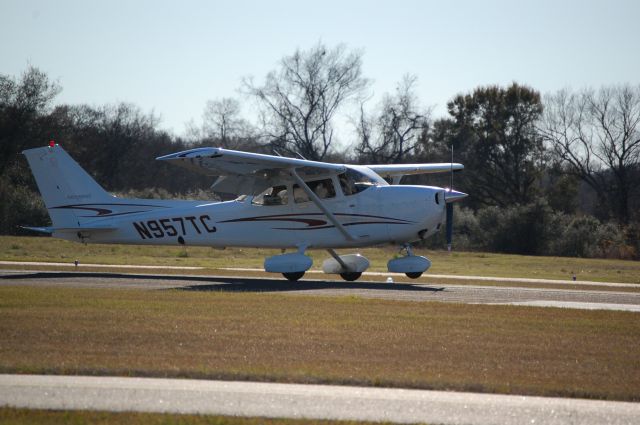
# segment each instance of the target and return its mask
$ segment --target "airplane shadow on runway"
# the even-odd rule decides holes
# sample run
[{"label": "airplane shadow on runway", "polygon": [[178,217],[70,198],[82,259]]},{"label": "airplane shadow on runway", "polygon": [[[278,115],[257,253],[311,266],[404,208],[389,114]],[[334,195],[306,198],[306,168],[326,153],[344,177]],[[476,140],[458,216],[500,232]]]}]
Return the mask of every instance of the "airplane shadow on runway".
[{"label": "airplane shadow on runway", "polygon": [[246,278],[223,278],[217,283],[206,285],[195,285],[182,287],[177,289],[191,291],[212,291],[235,292],[281,292],[296,291],[329,289],[338,290],[342,289],[346,290],[353,289],[382,290],[405,291],[419,291],[436,292],[441,291],[445,288],[438,288],[404,283],[396,284],[369,282],[314,281],[307,281],[303,280],[295,282],[283,280],[269,280]]},{"label": "airplane shadow on runway", "polygon": [[[186,286],[177,286],[170,289],[190,291],[252,292],[283,292],[307,290],[338,289],[358,289],[427,292],[435,292],[444,291],[443,287],[433,287],[422,284],[376,282],[369,281],[351,282],[342,281],[304,280],[292,282],[286,280],[234,277],[210,276],[162,275],[113,273],[91,272],[36,272],[30,273],[0,276],[0,279],[20,280],[25,279],[71,279],[86,278],[152,280],[163,280],[184,282]],[[189,282],[197,282],[190,286]]]}]

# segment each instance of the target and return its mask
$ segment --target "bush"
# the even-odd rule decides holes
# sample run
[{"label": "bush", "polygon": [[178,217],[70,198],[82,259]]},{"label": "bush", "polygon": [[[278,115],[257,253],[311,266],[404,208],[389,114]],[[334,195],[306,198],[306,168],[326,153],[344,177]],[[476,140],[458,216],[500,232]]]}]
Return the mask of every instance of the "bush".
[{"label": "bush", "polygon": [[593,256],[608,258],[629,259],[638,259],[637,237],[634,244],[633,237],[628,238],[633,232],[633,228],[638,224],[632,224],[625,229],[614,223],[610,222],[601,224],[597,230],[597,249]]},{"label": "bush", "polygon": [[563,225],[561,230],[551,242],[549,249],[549,253],[553,255],[564,256],[592,257],[597,255],[598,249],[599,236],[598,231],[601,226],[600,222],[595,218],[591,216],[573,216],[559,215]]},{"label": "bush", "polygon": [[[543,198],[526,205],[514,205],[507,208],[501,208],[493,206],[483,208],[475,212],[470,209],[455,207],[454,219],[453,245],[456,250],[501,252],[517,254],[615,258],[630,259],[638,257],[640,228],[637,224],[628,226],[625,230],[615,223],[602,223],[593,216],[574,215],[553,211]],[[433,249],[444,249],[446,245],[444,225],[440,233],[422,243],[425,247]]]},{"label": "bush", "polygon": [[555,218],[552,210],[544,200],[537,200],[532,203],[525,205],[515,205],[508,208],[489,207],[479,210],[477,214],[480,232],[479,236],[481,239],[477,241],[477,245],[482,245],[482,240],[485,240],[484,247],[493,251],[518,254],[539,255],[546,251],[549,241],[552,237],[551,230],[555,228]]},{"label": "bush", "polygon": [[50,226],[50,220],[40,194],[29,189],[24,186],[14,185],[8,178],[3,176],[0,180],[0,234],[17,235],[31,235],[34,233],[20,228],[21,225],[38,226]]}]

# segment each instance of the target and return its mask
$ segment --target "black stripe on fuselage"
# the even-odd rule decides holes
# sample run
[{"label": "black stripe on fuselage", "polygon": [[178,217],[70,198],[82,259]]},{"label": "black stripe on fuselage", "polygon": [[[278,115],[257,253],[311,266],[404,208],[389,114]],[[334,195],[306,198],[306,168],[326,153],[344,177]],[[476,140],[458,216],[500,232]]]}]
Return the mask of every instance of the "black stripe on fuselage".
[{"label": "black stripe on fuselage", "polygon": [[81,216],[82,218],[99,217],[110,217],[144,212],[149,210],[142,210],[114,213],[112,209],[106,208],[101,208],[101,206],[134,207],[163,208],[171,208],[167,206],[157,205],[139,204],[117,203],[96,203],[94,204],[75,204],[58,206],[49,208],[50,209],[74,209],[88,211],[94,211],[98,214],[94,216]]},{"label": "black stripe on fuselage", "polygon": [[[285,214],[249,217],[220,221],[220,223],[231,223],[273,221],[306,223],[307,227],[292,228],[284,227],[278,227],[273,229],[284,230],[306,230],[325,229],[335,227],[331,224],[329,224],[327,220],[315,218],[300,218],[309,216],[320,217],[324,217],[324,213],[308,213],[304,214]],[[414,224],[414,222],[408,220],[389,217],[361,214],[335,213],[336,218],[337,217],[375,219],[361,222],[351,222],[343,223],[344,226],[348,226],[364,224]]]}]

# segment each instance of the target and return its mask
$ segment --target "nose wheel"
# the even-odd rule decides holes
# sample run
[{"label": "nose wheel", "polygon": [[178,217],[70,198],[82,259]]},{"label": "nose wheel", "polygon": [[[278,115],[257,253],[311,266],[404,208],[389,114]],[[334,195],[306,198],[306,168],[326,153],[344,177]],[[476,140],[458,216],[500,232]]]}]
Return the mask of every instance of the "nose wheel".
[{"label": "nose wheel", "polygon": [[[416,279],[420,277],[421,277],[422,273],[421,271],[413,271],[409,272],[404,273],[408,278],[412,279]],[[412,257],[413,255],[412,249],[411,245],[407,244],[401,248],[401,252],[404,250],[406,253],[406,257]]]},{"label": "nose wheel", "polygon": [[393,259],[388,262],[388,272],[403,273],[410,279],[417,279],[431,266],[431,262],[426,257],[413,255],[411,246],[408,244],[404,244],[401,248],[400,252],[405,251],[405,256],[400,258]]}]

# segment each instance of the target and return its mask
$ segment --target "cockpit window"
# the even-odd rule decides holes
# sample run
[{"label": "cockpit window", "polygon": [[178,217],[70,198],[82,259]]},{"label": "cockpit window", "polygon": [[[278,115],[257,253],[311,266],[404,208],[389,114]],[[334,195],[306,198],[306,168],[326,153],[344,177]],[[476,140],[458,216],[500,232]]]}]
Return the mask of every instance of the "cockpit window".
[{"label": "cockpit window", "polygon": [[287,205],[288,199],[287,187],[283,185],[279,186],[276,186],[269,188],[260,194],[253,198],[252,204],[259,205],[269,206],[278,205]]},{"label": "cockpit window", "polygon": [[[333,183],[331,179],[325,179],[321,180],[306,182],[307,186],[321,199],[325,199],[332,198],[336,196],[336,194]],[[310,200],[306,192],[300,187],[297,184],[293,186],[294,201],[297,203],[301,203],[310,201]]]},{"label": "cockpit window", "polygon": [[378,184],[378,182],[366,175],[354,169],[349,168],[348,170],[338,176],[341,188],[345,196],[353,195],[361,192],[369,188]]}]

